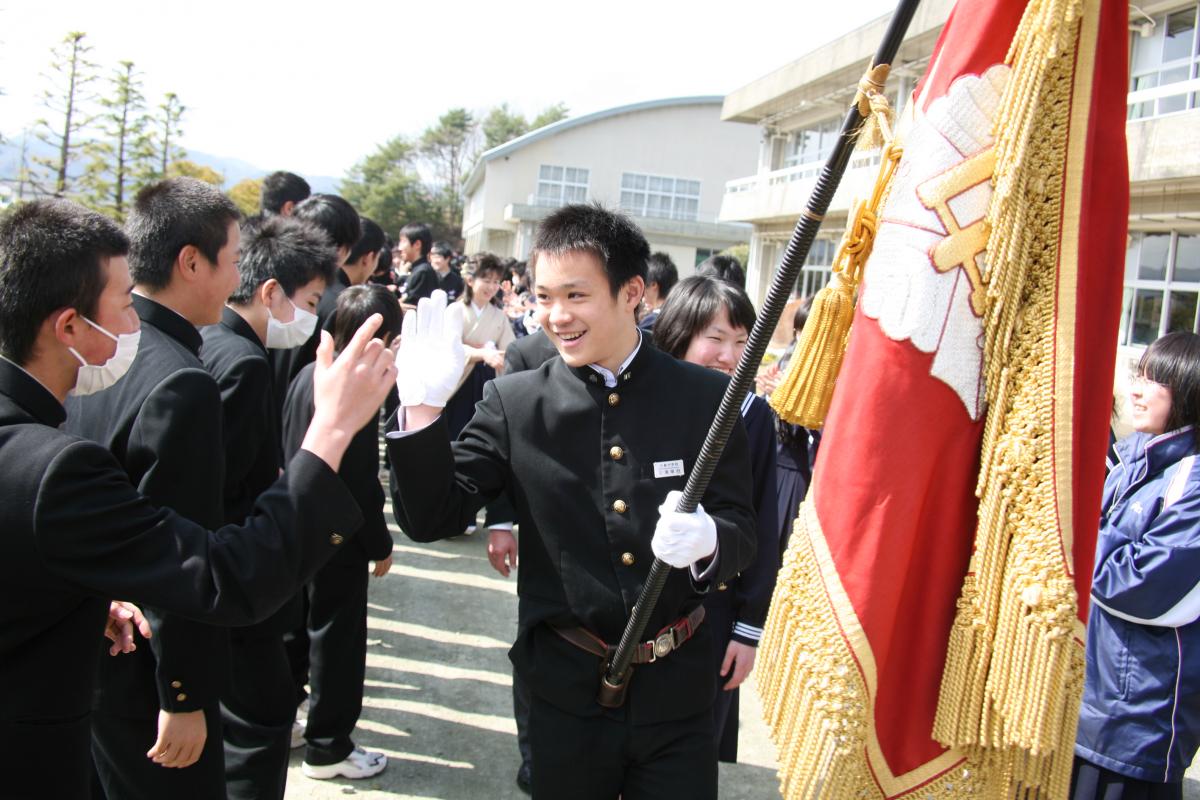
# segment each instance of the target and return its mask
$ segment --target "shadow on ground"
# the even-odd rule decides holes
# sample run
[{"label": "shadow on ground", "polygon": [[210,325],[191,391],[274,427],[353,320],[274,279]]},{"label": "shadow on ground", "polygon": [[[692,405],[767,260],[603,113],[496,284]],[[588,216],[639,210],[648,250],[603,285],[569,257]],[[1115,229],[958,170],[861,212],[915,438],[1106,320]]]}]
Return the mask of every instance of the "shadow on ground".
[{"label": "shadow on ground", "polygon": [[[313,781],[300,772],[303,748],[292,752],[286,798],[293,800],[354,796],[450,800],[526,798],[514,783],[519,759],[512,713],[511,670],[506,651],[515,634],[517,606],[515,575],[505,581],[490,568],[485,553],[486,537],[483,533],[428,545],[415,545],[393,528],[396,543],[393,571],[386,577],[371,580],[366,691],[356,741],[365,748],[384,751],[391,761],[386,772],[367,780]],[[772,751],[758,716],[757,702],[743,700],[742,764],[722,765],[720,797],[732,800],[777,797]]]}]

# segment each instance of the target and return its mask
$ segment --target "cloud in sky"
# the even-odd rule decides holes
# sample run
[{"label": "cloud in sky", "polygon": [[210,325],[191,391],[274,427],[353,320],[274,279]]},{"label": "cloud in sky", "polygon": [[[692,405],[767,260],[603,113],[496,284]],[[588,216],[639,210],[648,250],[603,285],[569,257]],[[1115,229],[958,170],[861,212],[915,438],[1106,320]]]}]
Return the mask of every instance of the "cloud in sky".
[{"label": "cloud in sky", "polygon": [[647,99],[727,93],[892,9],[893,0],[852,0],[836,3],[730,0],[724,3],[614,0],[604,3],[472,0],[455,3],[370,3],[365,0],[270,2],[217,0],[186,5],[176,0],[104,2],[77,0],[10,0],[0,8],[0,129],[11,136],[44,114],[38,102],[52,47],[70,30],[86,31],[95,57],[106,69],[129,59],[144,73],[147,98],[156,104],[167,90],[178,94],[186,106],[184,147],[246,160],[267,169],[284,168],[308,174],[339,175],[376,145],[397,134],[416,135],[449,106],[482,110],[503,102],[530,116],[561,100],[574,115]]}]

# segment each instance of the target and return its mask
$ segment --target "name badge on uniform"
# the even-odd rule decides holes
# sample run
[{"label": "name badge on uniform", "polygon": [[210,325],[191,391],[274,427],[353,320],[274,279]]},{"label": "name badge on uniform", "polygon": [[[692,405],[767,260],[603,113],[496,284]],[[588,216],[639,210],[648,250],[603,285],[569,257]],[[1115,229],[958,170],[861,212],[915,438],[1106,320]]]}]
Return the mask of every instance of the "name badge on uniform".
[{"label": "name badge on uniform", "polygon": [[681,459],[659,462],[654,462],[654,478],[658,478],[675,477],[684,475],[684,465]]}]

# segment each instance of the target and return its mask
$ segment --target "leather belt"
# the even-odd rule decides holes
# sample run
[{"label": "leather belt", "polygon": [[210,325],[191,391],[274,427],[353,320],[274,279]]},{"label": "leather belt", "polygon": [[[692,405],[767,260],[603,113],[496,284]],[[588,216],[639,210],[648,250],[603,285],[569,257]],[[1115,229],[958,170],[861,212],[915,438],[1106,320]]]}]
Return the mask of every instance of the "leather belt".
[{"label": "leather belt", "polygon": [[[686,616],[660,630],[654,639],[635,646],[632,663],[636,665],[651,663],[670,654],[692,637],[705,616],[704,605],[699,605]],[[584,627],[562,627],[550,626],[559,636],[576,647],[601,658],[607,662],[615,648]]]}]

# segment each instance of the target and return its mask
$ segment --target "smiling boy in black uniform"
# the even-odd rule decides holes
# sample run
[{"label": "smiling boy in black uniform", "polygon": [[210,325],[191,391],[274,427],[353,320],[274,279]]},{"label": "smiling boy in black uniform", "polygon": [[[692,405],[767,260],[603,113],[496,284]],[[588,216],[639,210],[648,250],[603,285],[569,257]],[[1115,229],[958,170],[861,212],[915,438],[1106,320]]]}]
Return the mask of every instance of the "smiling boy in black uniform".
[{"label": "smiling boy in black uniform", "polygon": [[[716,797],[716,756],[711,733],[711,709],[716,689],[700,602],[709,587],[734,576],[753,556],[755,542],[747,442],[741,427],[735,428],[696,513],[675,513],[676,495],[694,465],[728,380],[722,375],[670,359],[637,332],[635,313],[644,289],[648,246],[640,231],[624,217],[595,206],[564,206],[543,221],[535,245],[539,253],[535,290],[540,320],[562,357],[525,372],[490,382],[474,417],[451,448],[440,413],[462,365],[461,332],[443,321],[444,296],[431,298],[406,318],[397,363],[401,408],[388,438],[397,520],[411,538],[424,542],[459,534],[481,506],[508,490],[521,520],[518,636],[509,658],[533,692],[530,724],[535,798]],[[647,627],[647,639],[670,632],[670,651],[654,656],[641,644],[624,706],[607,710],[596,703],[603,643],[616,644],[655,555],[674,567]]]}]

